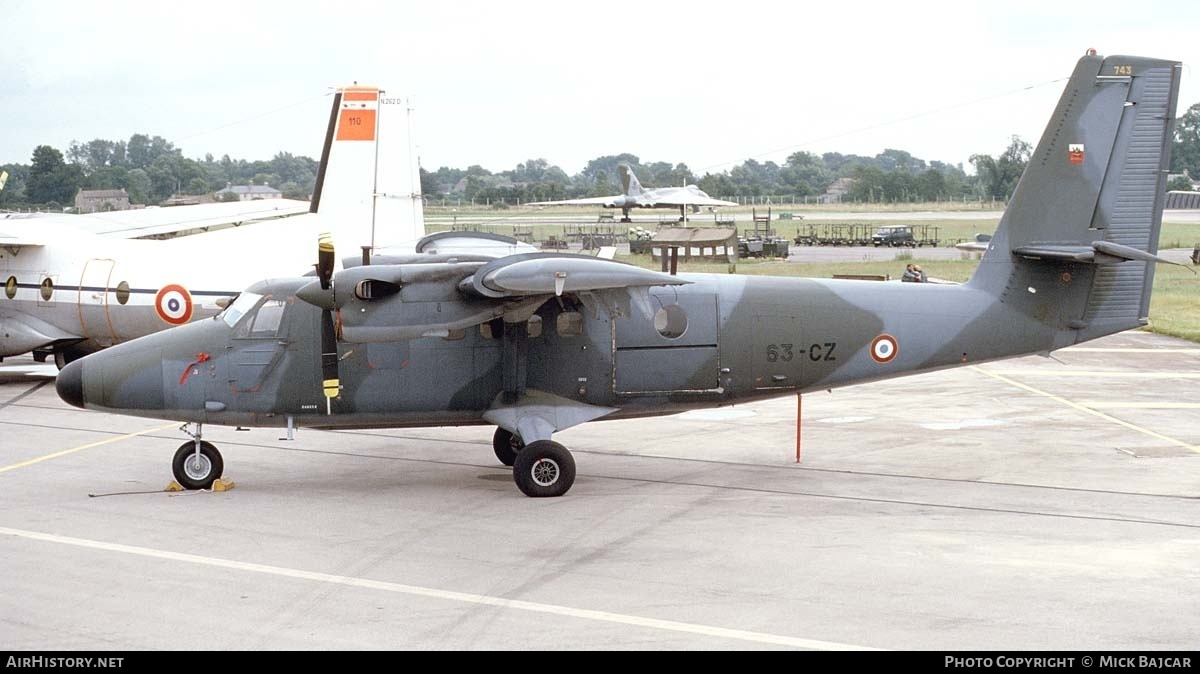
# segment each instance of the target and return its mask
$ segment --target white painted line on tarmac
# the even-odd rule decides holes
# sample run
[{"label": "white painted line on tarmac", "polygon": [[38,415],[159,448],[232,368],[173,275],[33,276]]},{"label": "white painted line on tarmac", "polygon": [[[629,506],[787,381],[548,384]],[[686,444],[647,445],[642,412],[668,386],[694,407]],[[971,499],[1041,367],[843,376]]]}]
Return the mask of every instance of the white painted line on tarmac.
[{"label": "white painted line on tarmac", "polygon": [[1200,379],[1200,372],[1150,372],[1128,371],[1085,371],[1069,369],[1043,368],[1015,369],[994,369],[976,368],[988,374],[1004,376],[1018,376],[1085,377],[1123,379]]},{"label": "white painted line on tarmac", "polygon": [[1069,347],[1061,351],[1072,353],[1126,353],[1149,354],[1177,354],[1200,355],[1200,348],[1167,348],[1145,347],[1138,348],[1134,347],[1116,348],[1118,347]]},{"label": "white painted line on tarmac", "polygon": [[1171,409],[1175,410],[1186,409],[1200,409],[1200,403],[1164,402],[1094,401],[1078,401],[1078,404],[1094,409]]},{"label": "white painted line on tarmac", "polygon": [[431,588],[267,565],[97,541],[4,527],[0,527],[0,533],[27,539],[91,549],[268,575],[470,604],[481,605],[674,632],[772,645],[821,650],[879,650],[870,647],[711,626],[584,609]]}]

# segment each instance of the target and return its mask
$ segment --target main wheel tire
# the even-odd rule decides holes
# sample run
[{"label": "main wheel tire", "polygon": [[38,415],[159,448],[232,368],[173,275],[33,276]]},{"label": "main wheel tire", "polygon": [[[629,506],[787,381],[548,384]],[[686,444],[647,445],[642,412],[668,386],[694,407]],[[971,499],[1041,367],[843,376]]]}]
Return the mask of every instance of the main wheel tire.
[{"label": "main wheel tire", "polygon": [[513,466],[517,456],[525,446],[519,436],[502,428],[498,427],[493,438],[493,444],[494,452],[498,460],[504,465],[509,467]]},{"label": "main wheel tire", "polygon": [[185,488],[191,490],[208,489],[223,474],[223,460],[219,451],[212,444],[201,440],[199,458],[196,454],[194,441],[189,441],[181,445],[175,454],[172,465],[174,476],[177,482]]},{"label": "main wheel tire", "polygon": [[572,455],[562,444],[549,440],[540,440],[529,444],[517,455],[513,468],[514,482],[525,495],[532,497],[556,497],[565,494],[573,484],[576,472],[575,465]]}]

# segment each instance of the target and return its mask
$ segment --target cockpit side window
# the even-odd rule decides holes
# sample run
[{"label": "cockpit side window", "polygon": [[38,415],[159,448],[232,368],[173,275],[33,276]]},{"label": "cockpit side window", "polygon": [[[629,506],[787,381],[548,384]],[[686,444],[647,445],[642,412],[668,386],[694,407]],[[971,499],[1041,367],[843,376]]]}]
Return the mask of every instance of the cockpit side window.
[{"label": "cockpit side window", "polygon": [[250,338],[272,338],[278,335],[287,303],[283,300],[267,297],[261,299],[257,305],[246,311],[234,327],[233,337],[241,339]]},{"label": "cockpit side window", "polygon": [[254,293],[242,292],[236,298],[219,316],[230,328],[235,327],[241,318],[251,311],[254,307],[262,298],[262,296]]},{"label": "cockpit side window", "polygon": [[284,300],[268,299],[258,307],[249,336],[255,338],[273,337],[277,335],[286,306]]}]

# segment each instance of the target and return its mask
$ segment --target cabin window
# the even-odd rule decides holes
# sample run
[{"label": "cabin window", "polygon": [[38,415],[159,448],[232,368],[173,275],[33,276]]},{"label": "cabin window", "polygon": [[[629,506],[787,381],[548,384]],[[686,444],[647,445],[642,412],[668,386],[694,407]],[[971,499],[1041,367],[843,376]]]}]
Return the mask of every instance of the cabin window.
[{"label": "cabin window", "polygon": [[560,313],[557,317],[556,322],[556,331],[559,336],[566,337],[572,337],[581,335],[583,331],[583,316],[580,312],[574,311]]},{"label": "cabin window", "polygon": [[10,276],[6,282],[5,290],[6,296],[10,299],[14,299],[17,293],[18,283],[15,276]]},{"label": "cabin window", "polygon": [[120,305],[125,305],[128,301],[130,297],[130,287],[127,281],[123,281],[118,284],[115,294],[117,300]]},{"label": "cabin window", "polygon": [[42,282],[40,286],[40,294],[42,299],[47,302],[52,299],[54,290],[54,285],[51,278],[47,277]]},{"label": "cabin window", "polygon": [[678,305],[668,305],[659,309],[654,316],[654,327],[663,338],[674,339],[679,338],[686,332],[688,324],[686,312]]}]

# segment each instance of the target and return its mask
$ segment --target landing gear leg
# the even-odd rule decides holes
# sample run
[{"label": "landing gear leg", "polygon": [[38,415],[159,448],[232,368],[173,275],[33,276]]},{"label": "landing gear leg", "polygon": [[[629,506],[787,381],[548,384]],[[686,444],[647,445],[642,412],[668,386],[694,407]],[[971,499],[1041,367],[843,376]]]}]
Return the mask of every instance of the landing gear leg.
[{"label": "landing gear leg", "polygon": [[202,440],[202,424],[198,423],[194,434],[187,430],[187,423],[180,429],[194,439],[182,444],[175,453],[172,464],[173,473],[176,480],[180,485],[189,490],[208,489],[223,474],[223,460],[220,453],[214,445]]},{"label": "landing gear leg", "polygon": [[576,471],[573,457],[564,446],[551,440],[540,440],[529,443],[517,454],[513,466],[513,474],[515,483],[524,494],[531,497],[556,497],[565,494],[573,485]]},{"label": "landing gear leg", "polygon": [[513,466],[516,458],[525,446],[524,443],[519,436],[502,428],[498,427],[493,438],[493,444],[494,452],[498,460],[504,465],[509,467]]}]

